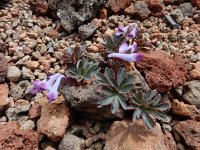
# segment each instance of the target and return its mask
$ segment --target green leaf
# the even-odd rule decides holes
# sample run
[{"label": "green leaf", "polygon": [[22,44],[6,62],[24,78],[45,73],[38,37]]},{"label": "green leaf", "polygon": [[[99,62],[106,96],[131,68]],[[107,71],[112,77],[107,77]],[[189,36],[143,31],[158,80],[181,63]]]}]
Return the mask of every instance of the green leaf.
[{"label": "green leaf", "polygon": [[151,129],[154,128],[155,124],[156,125],[152,118],[146,113],[144,112],[142,112],[142,118],[144,123],[146,127]]},{"label": "green leaf", "polygon": [[151,91],[150,89],[145,95],[144,100],[144,102],[148,102],[150,100],[155,96],[156,96],[157,92],[156,90]]},{"label": "green leaf", "polygon": [[137,107],[133,114],[133,121],[135,121],[140,118],[141,114],[142,114],[142,110],[138,107]]},{"label": "green leaf", "polygon": [[120,68],[117,74],[117,81],[118,85],[121,85],[121,83],[124,79],[125,77],[126,79],[127,74],[124,68]]},{"label": "green leaf", "polygon": [[114,73],[111,69],[107,68],[105,68],[105,76],[108,82],[113,86],[117,88],[118,88],[118,85],[114,78]]},{"label": "green leaf", "polygon": [[120,93],[127,93],[131,91],[133,87],[133,84],[131,84],[124,86],[121,90],[120,88]]},{"label": "green leaf", "polygon": [[168,109],[169,109],[169,104],[165,103],[161,103],[163,104],[159,104],[155,106],[154,107],[154,108],[160,110],[160,111],[164,111]]},{"label": "green leaf", "polygon": [[96,78],[96,82],[100,84],[109,84],[109,83],[105,76],[101,73],[97,73]]},{"label": "green leaf", "polygon": [[99,105],[102,106],[108,105],[112,103],[115,97],[113,96],[109,96],[111,97],[107,97],[103,99],[98,101],[97,104],[101,104]]},{"label": "green leaf", "polygon": [[126,102],[123,100],[119,98],[119,102],[124,110],[126,110],[127,106]]},{"label": "green leaf", "polygon": [[114,101],[112,107],[112,111],[111,109],[112,114],[115,114],[119,109],[119,104],[118,97],[115,96]]}]

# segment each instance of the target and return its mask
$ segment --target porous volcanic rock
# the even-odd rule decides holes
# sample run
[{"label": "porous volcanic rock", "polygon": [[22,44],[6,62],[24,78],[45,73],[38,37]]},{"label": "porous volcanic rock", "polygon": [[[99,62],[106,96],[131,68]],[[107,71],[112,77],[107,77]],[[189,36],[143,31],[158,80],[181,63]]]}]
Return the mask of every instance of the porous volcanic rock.
[{"label": "porous volcanic rock", "polygon": [[182,121],[177,123],[174,127],[174,129],[183,139],[186,145],[190,147],[188,148],[191,150],[199,150],[200,146],[200,122],[198,122],[194,120],[185,120],[187,121]]},{"label": "porous volcanic rock", "polygon": [[136,63],[136,65],[139,69],[139,70],[145,74],[145,78],[147,82],[151,89],[155,89],[160,92],[165,92],[170,90],[171,88],[179,86],[183,84],[186,80],[187,71],[185,70],[187,69],[182,66],[179,66],[178,63],[171,59],[169,57],[165,52],[159,51],[154,51],[147,53],[143,53],[144,56],[143,59],[142,59]]},{"label": "porous volcanic rock", "polygon": [[106,138],[106,142],[104,150],[134,150],[167,150],[167,148],[164,142],[163,134],[160,125],[157,123],[154,129],[150,130],[146,130],[146,129],[143,124],[142,120],[139,120],[135,123],[132,122],[132,120],[124,120],[120,121],[115,121],[112,125],[107,134]]},{"label": "porous volcanic rock", "polygon": [[109,1],[111,9],[115,12],[119,12],[120,10],[124,9],[130,5],[132,0],[111,0]]},{"label": "porous volcanic rock", "polygon": [[37,131],[42,134],[46,135],[49,139],[55,142],[57,142],[61,140],[64,137],[65,131],[68,126],[70,114],[69,109],[61,96],[55,101],[46,105],[42,106],[41,115],[40,119],[38,120],[37,127],[38,127]]},{"label": "porous volcanic rock", "polygon": [[198,7],[199,10],[200,8],[200,0],[192,0],[192,2],[194,5],[194,6]]},{"label": "porous volcanic rock", "polygon": [[148,3],[148,7],[150,10],[152,14],[152,15],[157,16],[161,16],[162,15],[163,7],[163,3],[159,0],[149,0]]},{"label": "porous volcanic rock", "polygon": [[79,0],[81,1],[73,0],[48,0],[49,7],[52,11],[57,12],[57,17],[60,18],[62,27],[69,33],[72,33],[73,30],[85,22],[91,19],[96,16],[96,12],[97,13],[99,8],[103,1],[104,0]]},{"label": "porous volcanic rock", "polygon": [[7,62],[5,57],[4,54],[0,53],[0,67],[1,65],[0,70],[0,83],[3,83],[5,80],[6,75],[7,71]]},{"label": "porous volcanic rock", "polygon": [[166,132],[168,133],[164,134],[164,140],[165,144],[168,148],[168,150],[177,150],[176,142],[175,142],[173,137],[171,133],[170,132]]},{"label": "porous volcanic rock", "polygon": [[41,15],[45,15],[48,11],[48,2],[45,0],[33,0],[29,1],[29,2],[31,6],[37,14]]},{"label": "porous volcanic rock", "polygon": [[39,140],[39,136],[38,133],[32,130],[23,130],[19,129],[19,126],[17,122],[9,122],[5,124],[0,124],[0,134],[1,132],[0,141],[0,149],[3,150],[31,150],[38,149]]}]

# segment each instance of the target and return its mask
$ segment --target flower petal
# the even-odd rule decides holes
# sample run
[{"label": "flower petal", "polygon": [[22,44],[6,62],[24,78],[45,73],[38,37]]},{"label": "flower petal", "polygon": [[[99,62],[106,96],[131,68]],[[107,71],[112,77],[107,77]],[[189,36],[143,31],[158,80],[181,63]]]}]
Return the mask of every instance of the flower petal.
[{"label": "flower petal", "polygon": [[125,54],[116,53],[112,53],[108,55],[108,57],[112,57],[119,58],[126,61],[131,62],[139,61],[143,56],[143,55],[139,53]]},{"label": "flower petal", "polygon": [[126,52],[128,49],[129,51],[129,47],[127,43],[125,42],[123,43],[122,43],[119,49],[119,53],[123,53],[122,54]]},{"label": "flower petal", "polygon": [[135,52],[137,49],[137,43],[134,42],[133,44],[129,46],[131,50],[131,53]]}]

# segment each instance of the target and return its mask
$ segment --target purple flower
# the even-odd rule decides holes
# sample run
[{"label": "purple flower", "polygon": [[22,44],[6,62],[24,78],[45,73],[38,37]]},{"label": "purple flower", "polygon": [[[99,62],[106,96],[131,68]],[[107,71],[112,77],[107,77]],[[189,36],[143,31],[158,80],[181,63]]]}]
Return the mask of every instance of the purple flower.
[{"label": "purple flower", "polygon": [[64,76],[65,75],[59,75],[55,82],[51,88],[51,90],[50,88],[47,94],[48,101],[51,102],[57,98],[58,96],[58,90],[61,80]]},{"label": "purple flower", "polygon": [[121,36],[119,35],[128,36],[130,38],[134,38],[136,36],[137,30],[137,26],[138,28],[137,24],[133,23],[125,27],[121,26],[118,27],[118,32],[115,33],[116,36]]},{"label": "purple flower", "polygon": [[142,54],[138,53],[134,53],[137,49],[137,44],[135,43],[131,45],[128,45],[125,41],[120,47],[119,49],[119,53],[112,53],[108,55],[109,59],[110,57],[119,58],[126,61],[131,62],[139,61],[143,56]]},{"label": "purple flower", "polygon": [[34,87],[30,90],[30,93],[35,94],[39,92],[46,91],[44,90],[48,91],[47,97],[49,101],[50,102],[56,99],[58,95],[58,88],[60,84],[61,80],[64,76],[64,75],[59,74],[61,73],[57,73],[55,74],[50,76],[49,79],[50,80],[43,79],[45,80],[39,81],[34,81],[33,83]]}]

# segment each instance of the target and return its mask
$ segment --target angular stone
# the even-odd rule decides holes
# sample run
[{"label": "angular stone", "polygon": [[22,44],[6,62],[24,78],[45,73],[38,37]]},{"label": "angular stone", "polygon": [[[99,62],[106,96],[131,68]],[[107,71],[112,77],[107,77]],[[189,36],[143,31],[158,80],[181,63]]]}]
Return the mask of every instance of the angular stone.
[{"label": "angular stone", "polygon": [[191,105],[185,104],[182,102],[177,101],[179,100],[174,99],[172,102],[172,110],[173,114],[183,117],[187,118],[196,119],[198,121],[200,121],[200,110],[196,108],[196,106],[195,105]]},{"label": "angular stone", "polygon": [[7,73],[7,78],[9,81],[16,82],[20,80],[21,79],[21,75],[22,75],[21,71],[18,67],[14,66],[12,66],[8,68]]},{"label": "angular stone", "polygon": [[191,3],[187,2],[189,3],[184,3],[179,6],[181,11],[182,11],[182,12],[185,18],[185,16],[191,17],[193,14],[193,5],[192,7]]},{"label": "angular stone", "polygon": [[133,150],[134,147],[134,150],[167,150],[167,148],[164,142],[163,134],[160,125],[157,123],[154,129],[150,130],[146,130],[143,124],[142,120],[139,120],[135,123],[132,122],[132,120],[128,121],[129,120],[124,120],[120,121],[115,121],[109,130],[106,137],[106,142],[104,150]]},{"label": "angular stone", "polygon": [[29,130],[27,131],[19,129],[19,124],[18,126],[17,122],[9,122],[5,124],[0,124],[0,134],[1,132],[0,141],[0,149],[3,150],[29,150],[38,149],[39,140],[39,136],[38,133],[32,130]]},{"label": "angular stone", "polygon": [[150,10],[152,14],[153,15],[158,17],[162,16],[163,12],[162,13],[163,9],[163,3],[159,0],[149,0],[148,3],[148,7]]},{"label": "angular stone", "polygon": [[5,57],[4,54],[0,53],[0,67],[1,65],[0,70],[0,83],[3,83],[5,80],[6,75],[7,71],[7,62]]},{"label": "angular stone", "polygon": [[180,24],[180,22],[181,24],[184,19],[184,17],[180,9],[175,9],[171,12],[171,16],[175,19],[176,22]]},{"label": "angular stone", "polygon": [[38,120],[37,127],[37,131],[42,134],[46,135],[49,139],[55,142],[57,142],[61,140],[64,137],[65,131],[68,126],[70,114],[69,115],[69,110],[65,102],[64,102],[62,97],[60,97],[55,101],[46,105],[42,106],[41,115],[40,119]]},{"label": "angular stone", "polygon": [[179,26],[174,20],[172,17],[173,16],[167,15],[164,16],[164,17],[168,25],[173,29],[178,29],[179,27]]},{"label": "angular stone", "polygon": [[191,72],[192,77],[195,79],[200,80],[200,61],[196,62],[194,65],[193,63],[194,67],[194,68]]},{"label": "angular stone", "polygon": [[31,0],[33,1],[29,1],[29,2],[31,6],[37,14],[41,15],[45,15],[48,11],[48,4],[46,0]]},{"label": "angular stone", "polygon": [[187,121],[182,121],[177,123],[174,127],[174,129],[183,139],[185,143],[189,148],[187,149],[195,150],[199,150],[200,146],[200,122],[198,122],[194,120],[185,120]]},{"label": "angular stone", "polygon": [[29,112],[29,117],[30,119],[34,119],[40,117],[41,113],[41,105],[37,103],[35,104],[33,104],[30,109]]},{"label": "angular stone", "polygon": [[176,65],[179,63],[169,58],[169,57],[165,52],[159,51],[154,51],[156,52],[143,53],[144,56],[143,59],[142,59],[136,63],[136,65],[139,69],[139,70],[145,74],[145,78],[147,82],[151,89],[157,89],[157,91],[161,92],[165,92],[170,90],[171,88],[176,87],[185,83],[186,77],[185,77],[187,73],[186,69],[182,66]]},{"label": "angular stone", "polygon": [[59,145],[58,150],[81,150],[81,146],[82,144],[81,140],[82,141],[79,137],[72,135],[66,135],[62,140]]},{"label": "angular stone", "polygon": [[151,12],[150,11],[148,8],[147,4],[143,1],[136,1],[136,2],[128,7],[124,10],[127,14],[135,16],[142,20],[147,19]]},{"label": "angular stone", "polygon": [[183,97],[183,101],[187,103],[192,105],[196,105],[198,109],[199,107],[200,109],[200,81],[198,80],[192,80],[194,81],[190,81],[185,84],[183,89],[184,93]]},{"label": "angular stone", "polygon": [[9,105],[8,93],[9,91],[8,85],[4,84],[0,84],[0,113],[4,111]]},{"label": "angular stone", "polygon": [[109,2],[112,10],[115,12],[119,12],[120,10],[124,9],[130,5],[132,0],[110,0]]},{"label": "angular stone", "polygon": [[84,23],[84,22],[89,20],[95,17],[96,13],[97,13],[99,8],[103,1],[101,0],[84,0],[79,1],[75,0],[48,0],[48,3],[51,10],[52,8],[52,11],[57,11],[57,15],[59,19],[60,17],[62,27],[69,33],[73,33],[71,32],[77,27]]}]

